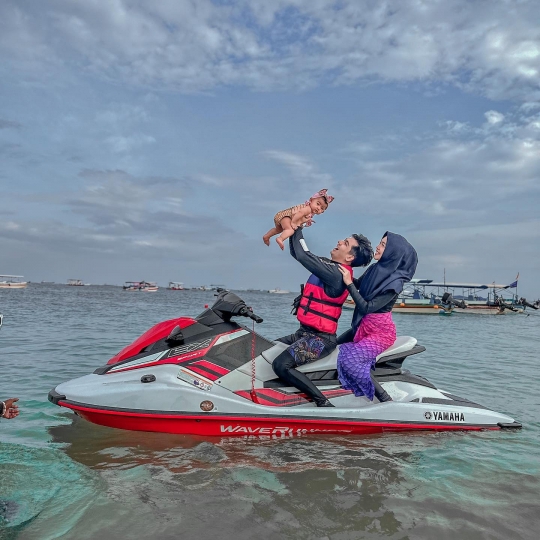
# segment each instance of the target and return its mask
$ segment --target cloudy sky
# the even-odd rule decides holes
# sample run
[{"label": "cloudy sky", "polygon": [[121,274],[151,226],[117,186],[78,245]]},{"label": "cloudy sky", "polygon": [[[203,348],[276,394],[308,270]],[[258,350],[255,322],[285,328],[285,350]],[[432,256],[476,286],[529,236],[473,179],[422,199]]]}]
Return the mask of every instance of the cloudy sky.
[{"label": "cloudy sky", "polygon": [[324,186],[336,197],[330,208],[305,235],[312,252],[326,255],[340,238],[361,231],[376,243],[387,229],[405,235],[418,250],[420,262],[416,277],[442,279],[444,268],[448,281],[511,282],[520,271],[520,293],[540,297],[540,8],[537,0],[370,1],[288,0],[2,0],[0,10],[0,273],[23,274],[29,279],[63,281],[72,277],[95,283],[121,283],[126,280],[184,281],[187,285],[221,283],[240,288],[298,288],[306,273],[273,243],[269,249],[260,240],[278,210],[300,203]]}]

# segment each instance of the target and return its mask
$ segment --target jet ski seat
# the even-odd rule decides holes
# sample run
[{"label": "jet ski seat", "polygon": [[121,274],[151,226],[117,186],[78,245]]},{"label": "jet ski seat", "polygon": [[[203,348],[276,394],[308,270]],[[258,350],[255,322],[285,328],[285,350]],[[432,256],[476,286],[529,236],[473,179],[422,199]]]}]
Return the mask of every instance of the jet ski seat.
[{"label": "jet ski seat", "polygon": [[413,337],[407,336],[399,336],[394,344],[376,357],[376,364],[380,360],[387,356],[405,352],[410,350],[414,348],[417,343],[417,339]]},{"label": "jet ski seat", "polygon": [[[416,338],[408,336],[400,336],[392,346],[376,357],[377,363],[385,357],[408,351],[414,348],[417,342]],[[336,369],[339,346],[331,354],[320,360],[307,364],[301,366],[297,369],[302,372],[325,370]],[[271,365],[276,357],[288,348],[288,345],[279,342],[275,342],[275,346],[267,350],[262,353],[263,358]]]}]

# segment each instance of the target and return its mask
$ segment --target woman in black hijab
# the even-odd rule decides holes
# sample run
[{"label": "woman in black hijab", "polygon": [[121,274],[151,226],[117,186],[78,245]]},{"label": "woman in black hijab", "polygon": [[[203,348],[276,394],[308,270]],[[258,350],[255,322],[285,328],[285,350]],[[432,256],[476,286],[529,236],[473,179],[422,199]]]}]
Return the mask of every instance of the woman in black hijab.
[{"label": "woman in black hijab", "polygon": [[358,280],[353,280],[350,273],[346,269],[340,268],[350,294],[356,304],[351,329],[339,338],[340,347],[337,364],[339,379],[345,389],[352,390],[357,397],[365,395],[372,401],[375,394],[379,401],[390,401],[391,399],[378,383],[374,383],[371,377],[371,371],[374,366],[376,357],[393,344],[396,339],[396,330],[391,315],[391,311],[397,297],[402,290],[405,283],[411,280],[414,275],[418,260],[416,251],[404,237],[387,231],[376,249],[374,259],[379,262],[373,264]]}]

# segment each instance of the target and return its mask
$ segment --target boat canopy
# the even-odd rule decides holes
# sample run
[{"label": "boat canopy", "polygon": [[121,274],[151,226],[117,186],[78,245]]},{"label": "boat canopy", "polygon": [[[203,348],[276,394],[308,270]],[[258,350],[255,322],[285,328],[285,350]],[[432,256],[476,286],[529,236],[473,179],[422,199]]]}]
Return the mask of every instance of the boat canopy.
[{"label": "boat canopy", "polygon": [[428,284],[429,286],[436,287],[458,288],[469,289],[479,289],[483,290],[488,289],[506,289],[511,287],[511,285],[495,284],[496,283],[486,284],[457,283],[448,282],[446,283],[437,283],[433,282]]},{"label": "boat canopy", "polygon": [[415,285],[421,285],[433,287],[459,288],[468,289],[501,289],[514,288],[517,286],[517,282],[514,282],[508,285],[492,283],[487,284],[469,283],[458,283],[448,282],[442,283],[431,280],[425,279],[412,279],[408,284]]}]

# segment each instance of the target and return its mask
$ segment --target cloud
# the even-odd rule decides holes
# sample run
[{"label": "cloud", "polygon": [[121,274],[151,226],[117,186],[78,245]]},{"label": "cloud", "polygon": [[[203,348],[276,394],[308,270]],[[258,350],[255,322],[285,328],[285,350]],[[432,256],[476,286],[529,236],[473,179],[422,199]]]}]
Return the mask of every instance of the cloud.
[{"label": "cloud", "polygon": [[[165,283],[169,280],[182,280],[193,285],[219,282],[235,287],[275,286],[277,277],[281,287],[301,281],[304,270],[296,264],[284,279],[282,253],[264,246],[260,237],[264,231],[252,235],[259,225],[250,218],[246,227],[242,227],[241,216],[227,206],[216,212],[206,206],[194,203],[194,194],[185,180],[164,177],[138,177],[121,170],[83,170],[78,177],[83,183],[82,188],[73,188],[70,193],[36,194],[32,197],[14,193],[0,201],[6,207],[16,200],[17,213],[0,210],[5,219],[0,221],[0,252],[9,254],[5,262],[34,281],[47,276],[57,280],[76,275],[93,282],[119,283],[125,279],[139,279],[143,277]],[[223,197],[228,190],[227,186],[213,196],[216,200]],[[268,215],[269,226],[273,214]]]},{"label": "cloud", "polygon": [[369,205],[363,206],[363,212],[377,219],[382,215],[386,221],[390,215],[394,225],[410,230],[445,229],[451,226],[474,227],[489,223],[515,223],[523,221],[523,216],[534,215],[540,193],[540,133],[530,126],[536,115],[525,116],[518,110],[507,112],[504,123],[497,111],[488,111],[485,117],[492,120],[487,127],[459,124],[459,138],[449,138],[447,134],[456,135],[456,121],[443,122],[441,133],[433,134],[414,151],[409,150],[396,158],[382,160],[368,159],[362,151],[356,163],[358,173],[337,186],[336,201],[346,212],[358,205],[358,201],[369,200]]},{"label": "cloud", "polygon": [[331,175],[318,172],[315,164],[307,157],[288,152],[276,150],[263,151],[263,156],[267,158],[275,161],[285,166],[290,172],[293,179],[303,182],[308,181],[310,185],[314,182],[323,184],[320,189],[331,186],[332,182]]},{"label": "cloud", "polygon": [[492,110],[485,112],[485,116],[488,123],[492,125],[501,123],[504,119],[505,117],[502,113]]},{"label": "cloud", "polygon": [[0,129],[18,129],[22,127],[22,124],[21,124],[17,122],[4,119],[0,118]]},{"label": "cloud", "polygon": [[61,0],[40,3],[39,8],[9,0],[0,9],[0,49],[15,67],[33,75],[40,67],[54,73],[73,67],[112,81],[186,92],[208,91],[221,86],[239,85],[261,90],[293,88],[304,89],[324,84],[342,85],[380,81],[414,82],[424,81],[441,85],[452,85],[496,99],[510,98],[528,102],[539,101],[540,41],[537,30],[537,8],[535,0],[523,1],[511,9],[506,0],[494,0],[488,4],[459,0],[452,2],[385,1],[283,0],[251,2],[217,3],[206,0],[179,2],[161,1],[150,3],[139,0],[112,0],[108,2],[72,2]]},{"label": "cloud", "polygon": [[[234,253],[236,244],[241,244],[243,233],[235,231],[217,217],[196,215],[185,209],[180,195],[183,182],[168,178],[137,178],[121,170],[111,171],[84,170],[80,175],[85,181],[84,187],[70,196],[59,194],[54,198],[49,196],[50,202],[63,210],[56,219],[31,219],[19,220],[13,218],[0,224],[0,238],[71,254],[76,257],[86,251],[93,251],[118,257],[126,256],[133,257],[151,252],[156,259],[176,258],[178,253],[189,253],[189,260]],[[79,217],[79,224],[72,223],[67,219],[58,219],[65,211]],[[174,186],[173,195],[168,195],[164,187]],[[43,203],[44,197],[40,195],[35,200]]]},{"label": "cloud", "polygon": [[530,289],[524,294],[537,295],[537,285],[535,281],[534,271],[540,266],[540,253],[535,247],[540,241],[540,221],[534,218],[530,220],[521,220],[514,223],[487,224],[470,227],[452,226],[434,230],[414,231],[407,236],[421,255],[417,277],[441,279],[445,268],[447,281],[488,282],[511,283],[519,270]]},{"label": "cloud", "polygon": [[136,134],[129,136],[119,136],[119,135],[107,137],[105,141],[114,153],[127,153],[142,146],[155,143],[157,141],[154,137],[147,135]]},{"label": "cloud", "polygon": [[[185,235],[188,231],[196,236],[207,233],[219,236],[222,232],[231,233],[232,229],[223,225],[220,221],[210,217],[201,218],[194,215],[189,205],[185,203],[185,198],[190,198],[194,192],[187,179],[154,176],[148,177],[138,177],[121,170],[93,170],[85,169],[78,175],[84,182],[82,188],[71,195],[58,195],[54,201],[70,213],[84,218],[96,231],[131,242],[133,238],[140,240],[142,236],[156,245],[164,245],[170,242],[168,236],[174,237],[181,232]],[[43,200],[42,195],[38,195],[38,200]]]}]

